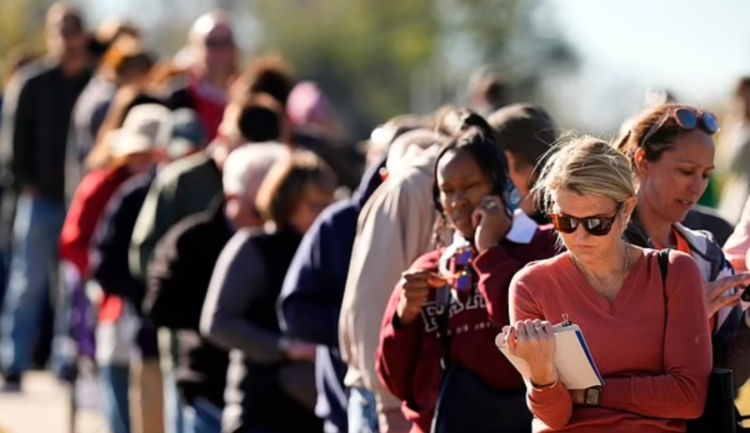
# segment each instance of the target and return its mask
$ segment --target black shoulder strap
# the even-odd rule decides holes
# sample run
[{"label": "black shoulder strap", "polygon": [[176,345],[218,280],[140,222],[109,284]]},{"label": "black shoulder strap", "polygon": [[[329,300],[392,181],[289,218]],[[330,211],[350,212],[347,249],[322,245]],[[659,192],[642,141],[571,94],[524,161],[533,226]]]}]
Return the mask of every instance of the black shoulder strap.
[{"label": "black shoulder strap", "polygon": [[[667,305],[668,301],[666,283],[668,274],[669,262],[669,257],[670,249],[657,250],[657,258],[662,280],[662,295],[664,304],[665,318],[665,323],[664,325],[666,330],[667,315],[668,311]],[[662,367],[667,367],[664,363]]]},{"label": "black shoulder strap", "polygon": [[666,284],[668,272],[669,264],[669,255],[670,249],[664,249],[657,252],[657,256],[662,279],[662,286],[666,291]]},{"label": "black shoulder strap", "polygon": [[449,304],[440,311],[437,316],[437,322],[441,347],[441,358],[440,362],[443,370],[447,370],[449,368],[450,358],[450,338],[449,334],[450,312],[451,305]]}]

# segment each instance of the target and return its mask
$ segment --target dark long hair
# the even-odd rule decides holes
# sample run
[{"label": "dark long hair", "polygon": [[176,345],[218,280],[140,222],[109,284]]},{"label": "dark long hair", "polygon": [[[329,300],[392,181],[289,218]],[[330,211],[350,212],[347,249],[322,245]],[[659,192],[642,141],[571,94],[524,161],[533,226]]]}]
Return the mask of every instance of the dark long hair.
[{"label": "dark long hair", "polygon": [[[441,230],[446,223],[444,210],[440,201],[440,190],[437,180],[437,167],[441,159],[448,151],[466,151],[473,157],[482,170],[486,174],[492,185],[492,194],[500,197],[506,209],[509,209],[508,195],[510,180],[508,172],[509,168],[507,159],[496,138],[494,131],[483,117],[467,109],[462,109],[457,113],[459,118],[458,134],[441,146],[435,165],[433,180],[433,205],[440,215],[436,231]],[[436,239],[440,235],[436,232]]]}]

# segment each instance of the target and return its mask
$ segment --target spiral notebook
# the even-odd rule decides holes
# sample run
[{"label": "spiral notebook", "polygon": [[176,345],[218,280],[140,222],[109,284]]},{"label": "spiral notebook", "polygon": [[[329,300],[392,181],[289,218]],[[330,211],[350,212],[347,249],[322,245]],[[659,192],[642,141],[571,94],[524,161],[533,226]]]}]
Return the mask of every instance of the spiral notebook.
[{"label": "spiral notebook", "polygon": [[[555,365],[558,371],[560,381],[569,390],[585,389],[596,386],[603,386],[603,381],[587,345],[582,332],[576,324],[564,323],[554,326],[556,340]],[[522,359],[510,354],[504,340],[504,336],[501,332],[496,338],[495,343],[498,348],[522,375],[527,380],[530,376],[530,369],[528,364]]]}]

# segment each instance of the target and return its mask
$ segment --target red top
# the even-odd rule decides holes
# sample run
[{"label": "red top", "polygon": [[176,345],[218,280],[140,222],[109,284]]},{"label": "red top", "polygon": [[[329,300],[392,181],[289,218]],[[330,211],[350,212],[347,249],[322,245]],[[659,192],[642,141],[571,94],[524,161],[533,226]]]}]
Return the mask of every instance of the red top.
[{"label": "red top", "polygon": [[79,272],[82,279],[87,279],[89,275],[89,255],[92,239],[100,219],[104,212],[108,202],[117,189],[130,175],[125,167],[114,169],[108,169],[94,170],[83,178],[75,193],[71,203],[61,232],[60,249],[61,258],[74,264]]},{"label": "red top", "polygon": [[202,121],[206,129],[208,141],[213,141],[217,137],[218,130],[223,118],[224,111],[226,107],[226,100],[223,94],[219,95],[215,89],[209,89],[208,86],[203,84],[199,78],[191,75],[190,85],[188,89],[189,94],[193,101],[195,110],[199,117]]},{"label": "red top", "polygon": [[685,419],[699,418],[704,408],[712,362],[711,341],[701,273],[695,261],[686,254],[676,251],[670,252],[670,265],[665,290],[663,286],[656,251],[646,249],[644,255],[636,261],[613,302],[599,295],[572,263],[567,254],[533,264],[518,273],[510,285],[511,321],[541,318],[557,324],[564,313],[581,328],[594,360],[604,380],[602,408],[574,407],[568,391],[560,384],[550,389],[529,391],[529,405],[535,416],[533,433],[560,431],[583,433],[604,431],[611,433],[685,432]]},{"label": "red top", "polygon": [[[478,276],[478,291],[459,293],[457,303],[454,299],[450,318],[451,344],[450,357],[452,363],[459,364],[475,373],[494,389],[518,389],[524,386],[521,377],[494,344],[495,336],[509,323],[508,310],[508,287],[513,275],[527,263],[554,255],[556,236],[549,229],[539,229],[529,244],[518,244],[507,241],[482,253],[475,259],[473,266]],[[407,419],[414,422],[411,433],[429,433],[440,388],[443,372],[440,366],[441,351],[434,300],[423,307],[420,317],[406,327],[395,327],[393,321],[401,294],[401,287],[397,286],[392,295],[383,320],[380,344],[377,356],[377,370],[381,381],[391,393],[404,402],[402,409]],[[411,269],[436,271],[443,250],[430,252],[421,257],[412,265]]]}]

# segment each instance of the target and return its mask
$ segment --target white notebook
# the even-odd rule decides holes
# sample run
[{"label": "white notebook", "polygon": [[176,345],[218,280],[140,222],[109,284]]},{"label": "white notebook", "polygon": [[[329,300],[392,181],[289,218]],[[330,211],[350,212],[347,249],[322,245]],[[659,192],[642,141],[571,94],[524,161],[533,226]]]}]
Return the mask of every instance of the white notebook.
[{"label": "white notebook", "polygon": [[[555,362],[560,381],[568,390],[586,389],[595,386],[601,386],[603,381],[596,366],[580,329],[577,325],[570,324],[568,325],[558,325],[554,326],[556,337],[556,345]],[[530,376],[530,369],[526,361],[510,354],[504,340],[504,336],[501,332],[496,338],[495,343],[500,350],[523,376],[527,381]]]}]

